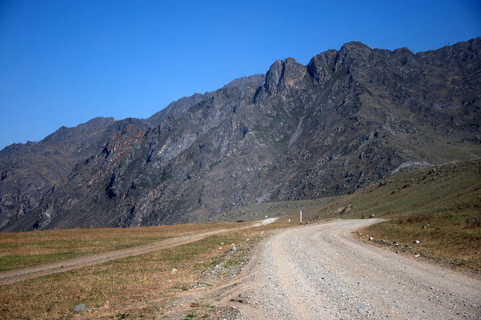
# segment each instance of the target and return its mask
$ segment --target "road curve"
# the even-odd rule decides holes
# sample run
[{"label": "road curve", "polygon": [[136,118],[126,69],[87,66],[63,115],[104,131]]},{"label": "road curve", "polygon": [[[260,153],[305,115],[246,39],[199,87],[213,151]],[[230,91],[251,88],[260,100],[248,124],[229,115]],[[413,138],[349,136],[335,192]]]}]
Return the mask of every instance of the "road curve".
[{"label": "road curve", "polygon": [[288,229],[277,234],[266,241],[258,257],[254,257],[255,265],[247,282],[237,287],[236,298],[230,300],[242,302],[235,306],[242,311],[243,319],[259,319],[263,318],[276,319],[481,319],[481,282],[454,271],[406,257],[362,243],[352,238],[351,231],[378,222],[373,220],[338,220],[322,224]]}]

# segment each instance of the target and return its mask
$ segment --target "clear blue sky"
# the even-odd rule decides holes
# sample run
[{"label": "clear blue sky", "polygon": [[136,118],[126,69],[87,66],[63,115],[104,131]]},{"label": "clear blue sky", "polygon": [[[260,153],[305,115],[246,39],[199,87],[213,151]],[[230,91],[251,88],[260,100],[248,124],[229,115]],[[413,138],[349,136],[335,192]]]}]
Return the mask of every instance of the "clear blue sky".
[{"label": "clear blue sky", "polygon": [[119,120],[128,117],[146,118],[183,96],[215,90],[236,78],[265,72],[275,60],[293,56],[300,63],[307,64],[311,57],[330,48],[339,49],[345,41],[360,41],[373,48],[393,49],[406,46],[415,52],[428,50],[481,36],[481,1],[454,0],[450,1],[392,1],[388,0],[292,1],[189,1],[49,0],[0,0],[0,149],[14,142],[38,141],[62,126],[75,126],[97,116],[113,117]]}]

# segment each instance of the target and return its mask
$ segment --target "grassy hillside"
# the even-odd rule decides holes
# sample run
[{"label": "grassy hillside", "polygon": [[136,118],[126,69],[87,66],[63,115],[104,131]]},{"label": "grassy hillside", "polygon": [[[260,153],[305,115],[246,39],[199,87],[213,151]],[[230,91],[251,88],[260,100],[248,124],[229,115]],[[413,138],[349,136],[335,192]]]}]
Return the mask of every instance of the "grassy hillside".
[{"label": "grassy hillside", "polygon": [[372,237],[374,243],[388,247],[397,252],[438,260],[440,263],[471,270],[481,274],[481,160],[451,163],[446,165],[422,169],[398,174],[375,185],[332,202],[326,206],[319,208],[318,215],[325,216],[330,213],[341,218],[384,218],[388,221],[370,227],[360,232],[364,240]]}]

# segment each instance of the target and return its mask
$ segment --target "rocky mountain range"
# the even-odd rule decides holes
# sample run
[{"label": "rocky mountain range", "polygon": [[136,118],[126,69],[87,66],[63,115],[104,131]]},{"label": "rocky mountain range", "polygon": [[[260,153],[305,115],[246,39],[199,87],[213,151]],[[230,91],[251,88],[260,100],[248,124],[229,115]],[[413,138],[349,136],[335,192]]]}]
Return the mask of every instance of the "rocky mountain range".
[{"label": "rocky mountain range", "polygon": [[73,128],[63,127],[39,142],[12,145],[0,151],[0,230],[5,232],[40,229],[86,227],[128,227],[228,219],[230,211],[250,204],[316,198],[350,193],[401,171],[416,167],[481,157],[481,37],[432,51],[415,53],[406,48],[391,50],[372,49],[359,42],[346,43],[340,50],[329,50],[316,56],[305,66],[290,58],[274,62],[266,74],[237,79],[219,90],[180,99],[148,119],[128,119],[117,121],[111,118],[97,118]]}]

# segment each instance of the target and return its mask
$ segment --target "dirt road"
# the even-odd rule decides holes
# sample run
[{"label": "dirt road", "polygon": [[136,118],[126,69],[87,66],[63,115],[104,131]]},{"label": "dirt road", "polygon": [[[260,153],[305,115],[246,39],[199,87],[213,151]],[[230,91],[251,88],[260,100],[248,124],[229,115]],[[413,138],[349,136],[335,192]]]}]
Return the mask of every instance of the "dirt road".
[{"label": "dirt road", "polygon": [[289,229],[278,233],[264,243],[263,247],[253,259],[251,265],[251,270],[225,293],[224,300],[240,310],[244,319],[455,319],[481,319],[481,282],[456,272],[380,249],[360,242],[352,238],[351,232],[359,228],[377,222],[373,220],[339,220],[323,224]]}]

